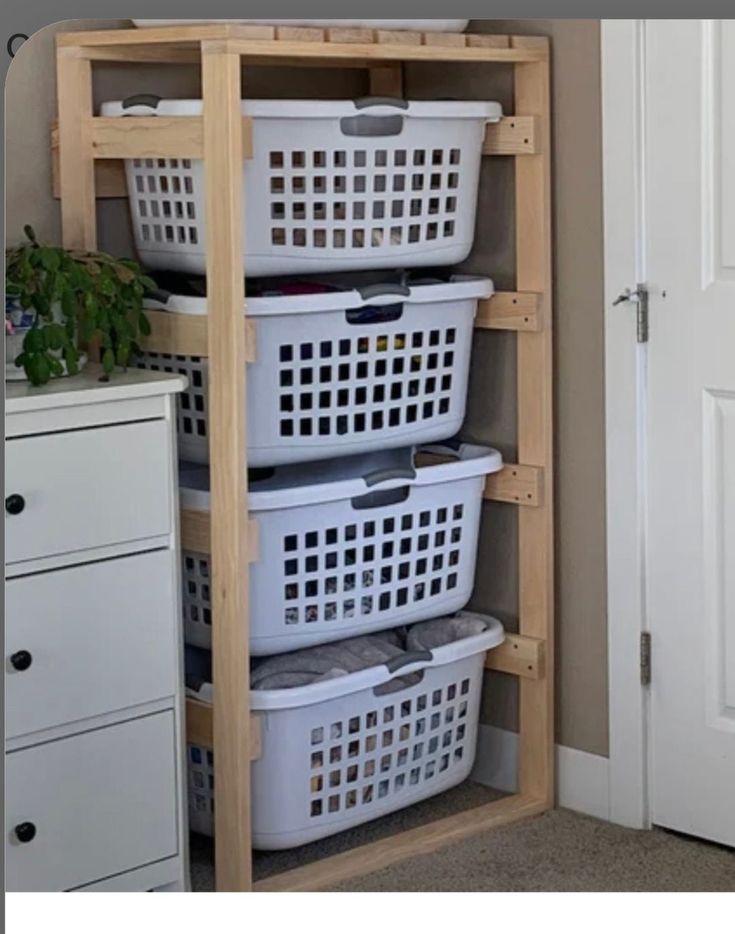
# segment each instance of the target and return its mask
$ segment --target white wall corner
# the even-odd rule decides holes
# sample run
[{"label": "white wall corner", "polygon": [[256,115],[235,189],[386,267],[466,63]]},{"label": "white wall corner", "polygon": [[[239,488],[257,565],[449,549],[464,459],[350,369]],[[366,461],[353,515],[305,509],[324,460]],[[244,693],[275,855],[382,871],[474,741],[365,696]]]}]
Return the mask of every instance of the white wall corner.
[{"label": "white wall corner", "polygon": [[[557,806],[605,820],[610,820],[609,793],[609,760],[605,757],[563,746],[556,746],[556,756]],[[517,790],[518,737],[516,733],[485,724],[480,724],[478,730],[477,754],[473,771],[469,779],[502,791],[513,792]]]}]

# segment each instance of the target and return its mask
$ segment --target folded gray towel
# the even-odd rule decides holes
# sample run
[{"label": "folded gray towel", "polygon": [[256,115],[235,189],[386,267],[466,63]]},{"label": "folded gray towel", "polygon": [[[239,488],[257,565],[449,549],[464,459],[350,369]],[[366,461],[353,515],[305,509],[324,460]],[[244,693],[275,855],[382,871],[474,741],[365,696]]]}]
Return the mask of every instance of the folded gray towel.
[{"label": "folded gray towel", "polygon": [[477,635],[487,630],[487,623],[478,618],[461,616],[457,617],[443,617],[413,625],[408,630],[406,641],[406,647],[408,651],[421,650],[429,650],[466,638]]},{"label": "folded gray towel", "polygon": [[404,651],[403,642],[395,632],[388,631],[310,648],[267,658],[254,664],[251,674],[251,688],[255,690],[270,690],[294,687],[330,679],[385,663]]},{"label": "folded gray towel", "polygon": [[251,689],[256,690],[273,690],[291,688],[332,679],[382,664],[408,651],[433,649],[484,632],[488,625],[481,619],[461,616],[457,617],[448,616],[400,628],[300,650],[255,661],[251,673]]}]

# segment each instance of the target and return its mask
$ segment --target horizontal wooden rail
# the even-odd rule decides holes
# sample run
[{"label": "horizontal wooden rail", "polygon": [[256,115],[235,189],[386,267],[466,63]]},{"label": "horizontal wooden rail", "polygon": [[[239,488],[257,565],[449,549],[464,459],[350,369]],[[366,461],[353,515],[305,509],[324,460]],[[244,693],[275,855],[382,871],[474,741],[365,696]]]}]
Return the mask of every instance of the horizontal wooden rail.
[{"label": "horizontal wooden rail", "polygon": [[[485,499],[530,506],[540,506],[543,501],[543,483],[544,473],[542,468],[532,466],[506,463],[500,471],[487,476],[483,495]],[[418,450],[415,460],[416,466],[422,467],[451,462],[453,459],[451,455]]]},{"label": "horizontal wooden rail", "polygon": [[[176,355],[187,355],[205,358],[209,356],[208,341],[207,316],[178,313],[173,311],[147,310],[146,315],[151,327],[151,334],[140,341],[141,347],[146,351]],[[254,362],[256,358],[256,325],[253,319],[245,318],[244,323],[246,334],[246,362]]]},{"label": "horizontal wooden rail", "polygon": [[366,62],[378,60],[412,61],[507,62],[513,63],[548,60],[548,41],[543,37],[509,36],[365,29],[361,28],[321,28],[223,24],[180,25],[141,29],[60,33],[57,37],[57,46],[78,48],[84,56],[91,59],[166,62],[191,61],[203,42],[218,42],[222,51],[238,53],[251,60],[284,65],[295,59],[337,60],[354,67],[360,67]]},{"label": "horizontal wooden rail", "polygon": [[[150,158],[203,159],[203,116],[131,116],[126,117],[93,117],[90,121],[90,135],[94,159]],[[252,154],[252,120],[248,117],[242,117],[243,155],[248,159]]]},{"label": "horizontal wooden rail", "polygon": [[506,116],[496,123],[487,124],[483,148],[483,155],[514,155],[518,156],[538,154],[540,150],[540,138],[538,117],[533,116]]},{"label": "horizontal wooden rail", "polygon": [[540,313],[541,297],[538,293],[526,292],[505,292],[501,291],[494,294],[488,299],[481,300],[478,304],[477,314],[475,320],[475,327],[479,329],[496,329],[534,332],[542,329]]},{"label": "horizontal wooden rail", "polygon": [[254,891],[316,891],[327,888],[347,879],[368,874],[415,856],[424,855],[487,830],[505,825],[519,819],[539,815],[549,808],[545,802],[526,795],[514,794],[410,830],[404,831],[327,858],[263,879],[253,886]]},{"label": "horizontal wooden rail", "polygon": [[[191,698],[186,699],[186,737],[188,743],[201,746],[207,749],[213,749],[214,745],[213,734],[213,705]],[[250,749],[250,756],[251,762],[261,757],[261,728],[260,717],[251,714],[250,729],[251,744]]]},{"label": "horizontal wooden rail", "polygon": [[545,677],[545,641],[535,638],[509,633],[501,645],[487,653],[485,661],[486,668],[532,679],[539,679]]},{"label": "horizontal wooden rail", "polygon": [[505,464],[500,472],[488,475],[484,493],[484,499],[536,507],[543,505],[543,491],[544,473],[543,468],[533,466],[514,464]]},{"label": "horizontal wooden rail", "polygon": [[[207,555],[211,553],[210,514],[200,510],[181,508],[180,513],[180,526],[181,548],[185,550]],[[250,561],[254,562],[258,560],[259,554],[259,532],[257,520],[250,519],[248,527],[249,533],[248,549]]]}]

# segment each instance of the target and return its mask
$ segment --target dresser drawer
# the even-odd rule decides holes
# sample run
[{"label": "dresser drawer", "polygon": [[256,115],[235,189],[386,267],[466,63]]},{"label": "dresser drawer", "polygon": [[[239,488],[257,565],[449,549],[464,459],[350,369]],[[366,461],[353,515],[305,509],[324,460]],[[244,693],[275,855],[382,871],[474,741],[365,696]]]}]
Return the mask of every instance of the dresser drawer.
[{"label": "dresser drawer", "polygon": [[168,711],[8,754],[5,759],[5,867],[7,888],[12,891],[55,891],[71,889],[178,853],[176,825],[176,763],[174,751],[174,715]]},{"label": "dresser drawer", "polygon": [[6,887],[12,891],[55,891],[74,888],[177,853],[176,772],[173,712],[169,711],[12,753],[6,756]]},{"label": "dresser drawer", "polygon": [[11,563],[164,535],[171,530],[172,508],[170,486],[170,428],[164,419],[11,439],[6,442],[6,563]]},{"label": "dresser drawer", "polygon": [[10,738],[174,695],[177,690],[175,552],[162,550],[12,579],[6,585],[6,736]]}]

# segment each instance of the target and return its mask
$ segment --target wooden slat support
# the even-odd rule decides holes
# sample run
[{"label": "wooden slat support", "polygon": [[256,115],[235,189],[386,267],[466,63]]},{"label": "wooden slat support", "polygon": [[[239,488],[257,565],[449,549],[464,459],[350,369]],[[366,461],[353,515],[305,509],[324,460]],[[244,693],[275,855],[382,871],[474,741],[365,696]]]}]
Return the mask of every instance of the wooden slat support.
[{"label": "wooden slat support", "polygon": [[[184,117],[131,116],[127,117],[94,117],[90,119],[89,131],[95,159],[152,158],[181,158],[202,159],[204,151],[204,118],[198,116]],[[249,158],[252,154],[252,120],[247,117],[239,117],[243,158]]]},{"label": "wooden slat support", "polygon": [[[483,495],[484,499],[527,506],[539,506],[543,503],[544,489],[544,469],[534,466],[506,463],[500,471],[487,476]],[[418,450],[415,459],[416,466],[422,467],[451,462],[453,457],[447,454]]]},{"label": "wooden slat support", "polygon": [[501,471],[487,476],[484,494],[485,499],[527,506],[538,507],[544,503],[544,478],[545,472],[543,468],[518,464],[505,464]]},{"label": "wooden slat support", "polygon": [[497,292],[488,299],[479,301],[475,322],[475,327],[481,329],[493,329],[523,331],[541,331],[542,324],[540,314],[540,297],[537,293],[503,292]]},{"label": "wooden slat support", "polygon": [[530,155],[539,153],[539,127],[538,118],[534,116],[509,116],[501,118],[500,122],[487,124],[483,149],[483,155]]},{"label": "wooden slat support", "polygon": [[[545,640],[546,672],[541,680],[520,679],[519,720],[519,786],[521,793],[554,805],[554,686],[553,682],[554,620],[553,431],[553,371],[551,313],[551,193],[550,162],[550,97],[548,60],[514,66],[514,99],[517,112],[538,117],[539,153],[516,159],[515,172],[516,215],[516,286],[518,290],[540,293],[540,314],[548,326],[537,332],[519,332],[517,337],[518,461],[543,466],[542,500],[537,508],[519,511],[519,607],[520,635]],[[548,41],[513,38],[513,46],[548,52]]]},{"label": "wooden slat support", "polygon": [[536,680],[545,677],[546,672],[545,657],[545,640],[509,633],[501,645],[487,653],[485,663],[486,668]]},{"label": "wooden slat support", "polygon": [[[201,746],[207,749],[213,749],[213,705],[191,698],[186,699],[186,737],[188,743]],[[250,760],[254,761],[260,758],[262,752],[261,725],[260,717],[256,715],[251,715],[250,722]]]},{"label": "wooden slat support", "polygon": [[373,62],[385,60],[451,62],[500,62],[507,63],[542,61],[546,57],[541,49],[529,48],[467,46],[465,36],[462,42],[443,41],[435,34],[425,33],[422,44],[375,42],[261,42],[233,37],[226,41],[229,50],[242,56],[247,63],[288,64],[301,60],[306,64],[310,60],[341,62],[346,67],[362,67]]},{"label": "wooden slat support", "polygon": [[[142,349],[153,352],[197,356],[205,358],[209,356],[208,318],[204,315],[194,315],[149,309],[145,313],[151,327],[150,335],[139,340]],[[256,361],[257,335],[255,320],[245,317],[244,321],[246,356],[246,361],[250,363]]]},{"label": "wooden slat support", "polygon": [[398,63],[373,67],[369,69],[369,86],[370,94],[375,96],[402,97],[404,84],[402,64]]},{"label": "wooden slat support", "polygon": [[94,250],[97,244],[94,162],[91,151],[90,124],[92,113],[92,78],[90,62],[82,58],[75,48],[61,48],[57,56],[57,85],[60,152],[59,186],[62,197],[61,216],[63,245],[67,248]]},{"label": "wooden slat support", "polygon": [[89,59],[165,62],[196,61],[199,43],[218,40],[221,50],[242,55],[246,60],[284,64],[300,59],[320,58],[326,62],[339,60],[349,67],[361,67],[372,60],[487,62],[519,62],[542,61],[548,59],[548,44],[543,40],[534,42],[534,37],[518,37],[353,28],[318,29],[306,27],[281,27],[220,23],[123,30],[92,31],[81,33],[62,33],[56,38],[59,48],[76,48]]},{"label": "wooden slat support", "polygon": [[243,313],[245,302],[243,254],[243,141],[241,107],[241,64],[239,56],[225,50],[220,42],[207,41],[202,46],[203,144],[206,204],[209,353],[209,436],[210,446],[212,594],[212,675],[214,694],[214,750],[217,761],[217,779],[215,787],[215,874],[217,891],[249,891],[252,885],[250,819],[250,744],[248,583],[249,557],[247,515],[245,340]]},{"label": "wooden slat support", "polygon": [[528,796],[516,794],[492,802],[377,841],[259,881],[254,886],[255,892],[306,892],[322,890],[348,879],[374,872],[409,858],[430,853],[450,844],[457,843],[473,835],[542,813],[547,808],[543,803]]},{"label": "wooden slat support", "polygon": [[[211,535],[210,529],[211,525],[210,513],[199,510],[183,508],[180,511],[181,549],[209,556],[212,552]],[[259,557],[259,527],[256,519],[248,519],[247,535],[248,557],[250,563],[257,561]]]}]

